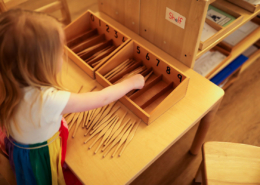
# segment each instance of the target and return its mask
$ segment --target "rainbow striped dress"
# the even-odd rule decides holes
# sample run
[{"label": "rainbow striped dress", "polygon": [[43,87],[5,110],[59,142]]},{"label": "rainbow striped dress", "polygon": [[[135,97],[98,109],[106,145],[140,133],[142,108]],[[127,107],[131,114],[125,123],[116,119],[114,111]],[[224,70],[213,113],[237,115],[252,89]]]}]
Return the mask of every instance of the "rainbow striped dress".
[{"label": "rainbow striped dress", "polygon": [[59,131],[48,140],[44,142],[40,143],[27,145],[21,144],[16,141],[10,137],[5,139],[5,147],[7,152],[9,156],[9,161],[14,172],[15,172],[16,180],[18,185],[48,185],[65,184],[65,182],[62,170],[62,166],[64,162],[66,153],[66,149],[68,134],[68,130],[65,122],[61,121],[61,126]]}]

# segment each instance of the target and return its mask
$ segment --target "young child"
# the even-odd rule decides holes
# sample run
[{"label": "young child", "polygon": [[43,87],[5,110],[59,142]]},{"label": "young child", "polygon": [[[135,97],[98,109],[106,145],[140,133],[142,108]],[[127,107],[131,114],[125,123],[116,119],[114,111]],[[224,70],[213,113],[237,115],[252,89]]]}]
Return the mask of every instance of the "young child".
[{"label": "young child", "polygon": [[140,75],[136,75],[118,84],[106,88],[100,91],[94,92],[77,94],[68,92],[63,90],[57,81],[57,74],[61,70],[63,53],[63,46],[65,42],[65,37],[61,25],[53,18],[45,14],[21,10],[17,9],[8,11],[0,15],[0,123],[1,129],[6,129],[5,147],[9,156],[10,163],[15,173],[17,184],[65,184],[61,166],[62,161],[64,161],[66,144],[67,130],[62,121],[62,115],[68,113],[85,111],[103,106],[117,100],[133,89],[141,89],[144,84],[144,78]]}]

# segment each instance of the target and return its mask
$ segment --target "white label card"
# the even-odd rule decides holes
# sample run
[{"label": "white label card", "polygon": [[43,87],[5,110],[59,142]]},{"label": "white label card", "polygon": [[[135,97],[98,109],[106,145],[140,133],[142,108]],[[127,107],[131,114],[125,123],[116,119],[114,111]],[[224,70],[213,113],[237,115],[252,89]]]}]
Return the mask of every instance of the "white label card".
[{"label": "white label card", "polygon": [[220,13],[212,9],[208,11],[207,14],[207,18],[222,26],[224,25],[232,19],[228,17],[227,17],[224,15],[223,15]]},{"label": "white label card", "polygon": [[186,18],[178,13],[174,11],[167,7],[166,8],[166,14],[165,19],[178,26],[182,28],[183,30],[185,27]]}]

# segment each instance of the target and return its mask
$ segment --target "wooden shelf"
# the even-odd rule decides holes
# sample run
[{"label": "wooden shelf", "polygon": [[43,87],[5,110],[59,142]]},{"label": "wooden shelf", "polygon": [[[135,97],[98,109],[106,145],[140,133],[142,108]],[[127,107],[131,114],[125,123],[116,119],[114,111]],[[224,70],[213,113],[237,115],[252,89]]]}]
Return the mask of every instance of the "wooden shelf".
[{"label": "wooden shelf", "polygon": [[259,49],[251,55],[247,61],[243,64],[241,69],[240,72],[241,73],[251,65],[256,59],[260,57],[260,49]]},{"label": "wooden shelf", "polygon": [[254,5],[250,3],[243,0],[226,0],[228,1],[249,11],[252,12],[258,11],[260,9],[260,5]]},{"label": "wooden shelf", "polygon": [[218,69],[213,72],[209,77],[208,75],[208,79],[210,79],[216,75],[217,74],[231,62],[235,59],[249,47],[255,43],[260,37],[260,27],[259,27],[244,39],[235,46],[234,47],[230,53],[229,57],[228,58],[222,65],[218,67]]},{"label": "wooden shelf", "polygon": [[[230,30],[226,33],[224,34],[220,37],[214,42],[202,50],[198,50],[196,57],[197,60],[200,56],[201,56],[206,52],[213,48],[213,47],[219,43],[229,35],[239,28],[241,26],[247,22],[249,21],[260,13],[260,10],[256,11],[255,13],[251,13],[248,11],[233,4],[229,2],[222,0],[217,0],[219,4],[220,4],[225,7],[227,7],[232,10],[236,12],[244,17],[241,23],[237,25],[237,26]],[[242,50],[248,48],[244,46]],[[252,42],[251,45],[253,44]]]},{"label": "wooden shelf", "polygon": [[216,1],[217,0],[210,0],[210,4]]}]

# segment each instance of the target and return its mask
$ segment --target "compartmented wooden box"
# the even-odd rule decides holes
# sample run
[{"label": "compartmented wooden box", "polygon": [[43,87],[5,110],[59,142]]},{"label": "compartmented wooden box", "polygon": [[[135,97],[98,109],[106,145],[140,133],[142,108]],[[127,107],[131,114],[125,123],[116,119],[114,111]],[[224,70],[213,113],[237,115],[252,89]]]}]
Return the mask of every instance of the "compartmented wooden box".
[{"label": "compartmented wooden box", "polygon": [[[227,7],[223,7],[218,1],[214,1],[216,2],[211,3],[211,7],[212,6],[236,18],[231,23],[224,27],[211,20],[208,18],[206,18],[205,22],[210,26],[216,30],[217,30],[217,32],[206,40],[202,42],[202,41],[200,42],[199,49],[202,50],[217,41],[224,35],[231,30],[241,23],[243,19],[243,16],[232,10]],[[217,19],[218,15],[213,15],[211,16],[216,16],[211,19]]]},{"label": "compartmented wooden box", "polygon": [[96,79],[102,86],[106,87],[119,82],[123,78],[135,73],[140,73],[147,78],[145,85],[142,90],[132,91],[119,100],[146,123],[149,124],[157,118],[172,106],[184,97],[188,88],[189,78],[184,74],[156,55],[137,42],[132,40],[96,72]]},{"label": "compartmented wooden box", "polygon": [[70,24],[65,28],[65,33],[67,41],[66,49],[70,58],[90,76],[95,79],[95,71],[103,65],[117,52],[124,47],[125,44],[130,41],[130,38],[116,29],[105,21],[101,19],[94,15],[91,11],[87,11],[77,19]]},{"label": "compartmented wooden box", "polygon": [[247,10],[253,13],[259,10],[260,8],[260,6],[259,5],[255,5],[250,3],[243,0],[226,0],[236,5],[241,7],[242,8]]}]

